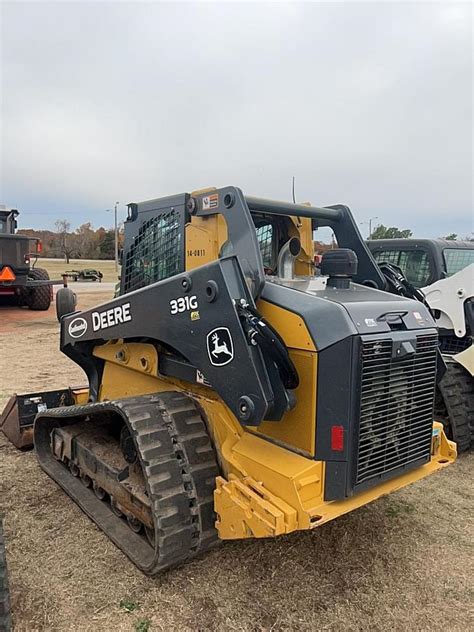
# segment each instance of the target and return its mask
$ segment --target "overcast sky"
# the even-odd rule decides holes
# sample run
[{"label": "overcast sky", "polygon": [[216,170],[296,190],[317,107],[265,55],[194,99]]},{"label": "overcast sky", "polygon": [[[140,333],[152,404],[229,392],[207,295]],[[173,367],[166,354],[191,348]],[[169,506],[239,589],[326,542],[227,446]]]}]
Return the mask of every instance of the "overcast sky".
[{"label": "overcast sky", "polygon": [[104,211],[119,200],[121,217],[125,217],[125,204],[212,185],[236,184],[249,194],[290,200],[292,175],[296,176],[296,199],[319,205],[345,202],[361,223],[374,215],[384,224],[413,229],[416,236],[438,236],[453,232],[465,235],[473,231],[472,10],[470,3],[245,3],[29,3],[1,3],[1,58],[2,82],[0,202],[20,209],[22,227],[52,227],[57,218],[68,218],[74,226],[89,220],[96,226],[112,224],[112,216]]}]

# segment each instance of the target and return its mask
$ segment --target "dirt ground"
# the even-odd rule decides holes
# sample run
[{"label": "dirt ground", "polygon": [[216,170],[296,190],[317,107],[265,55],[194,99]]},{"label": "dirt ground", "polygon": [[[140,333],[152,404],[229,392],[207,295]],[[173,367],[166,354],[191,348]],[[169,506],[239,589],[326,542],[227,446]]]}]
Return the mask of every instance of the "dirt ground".
[{"label": "dirt ground", "polygon": [[[315,530],[273,540],[229,543],[183,567],[152,580],[142,575],[38,467],[33,452],[19,453],[0,434],[0,513],[4,513],[15,631],[83,631],[232,630],[474,630],[474,516],[473,455],[461,457],[455,465],[427,479]],[[80,370],[58,351],[58,326],[54,319],[53,307],[48,314],[38,315],[23,310],[21,319],[16,318],[13,309],[0,312],[0,408],[13,391],[19,392],[67,386],[85,381]],[[95,293],[79,295],[80,307],[85,308],[108,298]]]}]

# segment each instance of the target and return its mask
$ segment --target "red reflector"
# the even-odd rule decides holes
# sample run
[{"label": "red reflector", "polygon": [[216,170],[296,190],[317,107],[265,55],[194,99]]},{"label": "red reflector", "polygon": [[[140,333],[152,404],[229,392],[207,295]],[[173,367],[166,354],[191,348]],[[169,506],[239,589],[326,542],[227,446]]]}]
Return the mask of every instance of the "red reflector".
[{"label": "red reflector", "polygon": [[333,425],[331,428],[331,450],[340,452],[344,450],[344,427],[341,425]]},{"label": "red reflector", "polygon": [[0,272],[0,281],[13,281],[17,278],[13,272],[9,266],[5,266]]}]

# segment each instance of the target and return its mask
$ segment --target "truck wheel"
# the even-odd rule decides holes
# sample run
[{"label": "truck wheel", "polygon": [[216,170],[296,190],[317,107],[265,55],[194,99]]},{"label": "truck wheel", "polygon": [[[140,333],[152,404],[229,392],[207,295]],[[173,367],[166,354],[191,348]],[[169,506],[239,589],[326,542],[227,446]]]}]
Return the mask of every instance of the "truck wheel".
[{"label": "truck wheel", "polygon": [[8,579],[6,561],[5,547],[4,542],[2,521],[0,519],[0,632],[10,632],[11,628],[10,602],[9,595]]},{"label": "truck wheel", "polygon": [[[51,291],[51,285],[44,285],[29,289],[28,293],[27,302],[29,308],[36,311],[44,311],[49,309],[52,300]],[[49,280],[49,275],[46,270],[39,268],[31,268],[28,274],[28,278],[35,280]]]},{"label": "truck wheel", "polygon": [[69,288],[62,288],[57,291],[56,296],[56,313],[58,321],[60,321],[62,316],[72,313],[76,310],[76,294]]},{"label": "truck wheel", "polygon": [[449,357],[444,356],[447,366],[447,370],[437,388],[435,403],[435,419],[439,419],[443,424],[448,437],[456,442],[459,453],[469,450],[472,439],[472,435],[474,428],[474,390],[473,379],[463,367]]}]

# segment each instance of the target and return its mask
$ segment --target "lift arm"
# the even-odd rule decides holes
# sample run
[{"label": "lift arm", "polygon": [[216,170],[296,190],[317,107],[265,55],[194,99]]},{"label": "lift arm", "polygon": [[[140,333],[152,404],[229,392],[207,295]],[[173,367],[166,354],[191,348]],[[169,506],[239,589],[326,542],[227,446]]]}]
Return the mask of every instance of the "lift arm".
[{"label": "lift arm", "polygon": [[288,408],[290,399],[287,395],[284,383],[288,370],[278,371],[275,356],[265,352],[265,347],[254,333],[252,322],[255,306],[246,283],[237,257],[231,256],[127,294],[94,309],[65,316],[61,321],[61,350],[84,369],[89,379],[91,401],[97,401],[104,361],[91,354],[94,347],[116,339],[127,341],[146,340],[159,346],[166,354],[168,371],[183,364],[196,373],[198,369],[232,411],[242,424],[257,425],[264,419],[279,420]]}]

